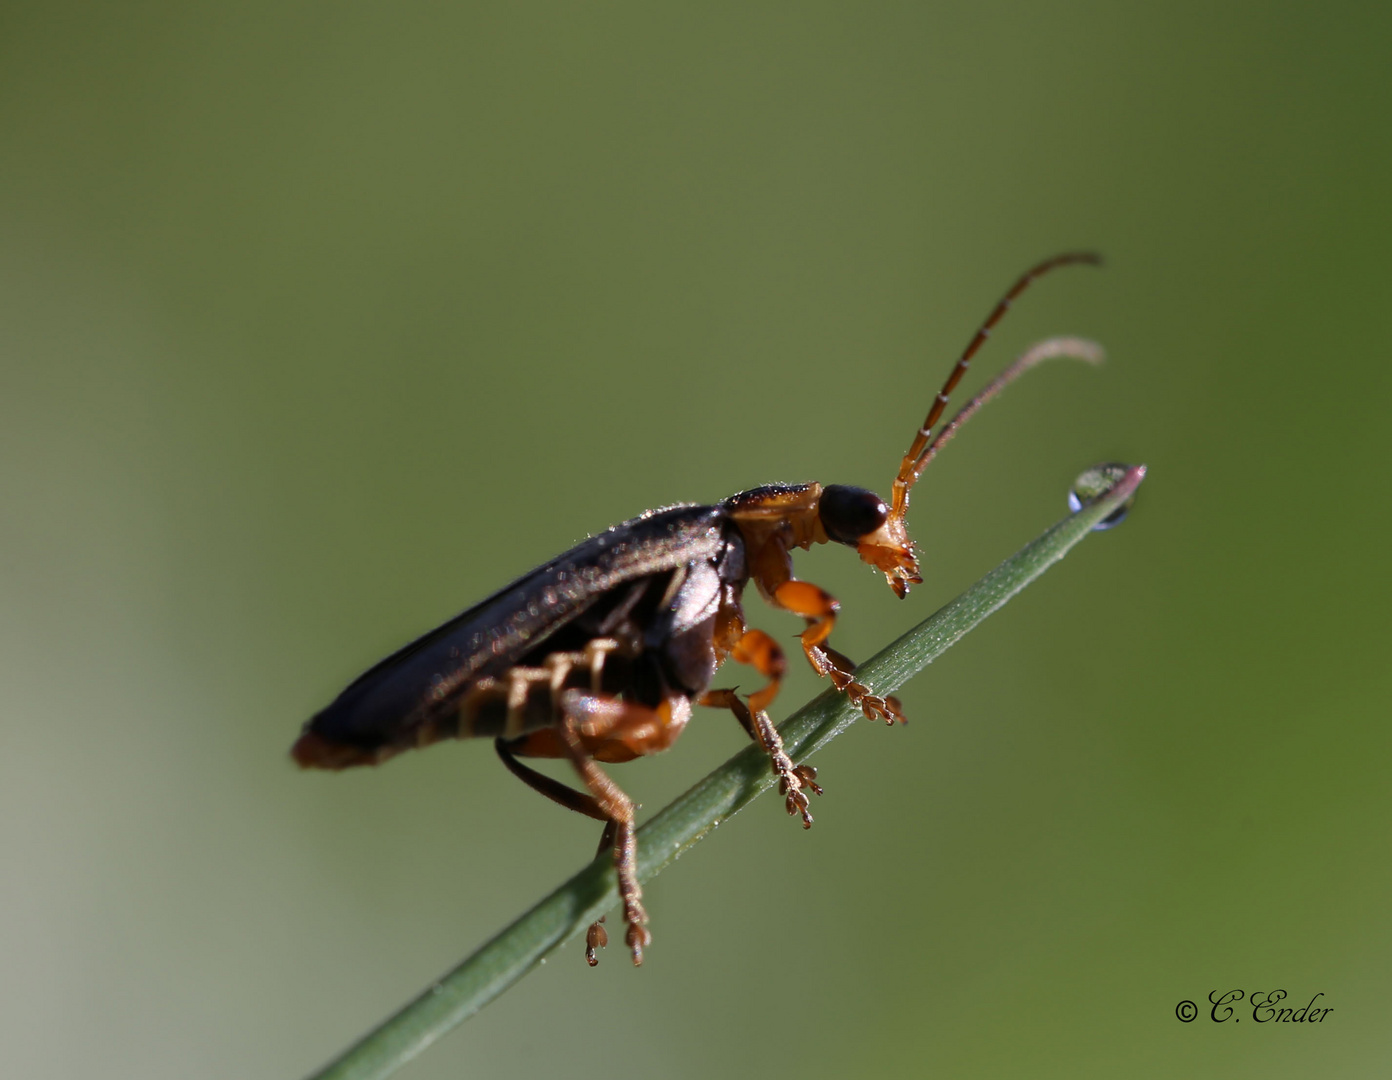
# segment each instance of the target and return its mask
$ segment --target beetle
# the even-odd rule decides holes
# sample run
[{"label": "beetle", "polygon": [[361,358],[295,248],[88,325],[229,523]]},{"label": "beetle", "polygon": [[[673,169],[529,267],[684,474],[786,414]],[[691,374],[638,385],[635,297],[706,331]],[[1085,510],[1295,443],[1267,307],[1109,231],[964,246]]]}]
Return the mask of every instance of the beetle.
[{"label": "beetle", "polygon": [[[897,699],[875,695],[854,677],[854,664],[827,644],[839,611],[838,601],[820,587],[794,577],[791,551],[830,541],[852,548],[903,598],[922,579],[906,525],[910,491],[930,459],[976,409],[1037,360],[1078,350],[1065,339],[1044,343],[1009,367],[932,436],[951,394],[999,320],[1034,279],[1060,266],[1099,263],[1096,254],[1075,251],[1043,261],[1024,273],[992,310],[949,373],[900,464],[888,503],[864,488],[816,483],[772,484],[741,492],[712,505],[680,504],[644,513],[585,540],[374,665],[306,724],[291,753],[301,767],[333,770],[380,763],[399,752],[450,738],[492,737],[502,762],[522,781],[561,805],[605,823],[599,850],[612,849],[631,959],[638,966],[651,939],[636,870],[635,806],[600,767],[668,749],[684,729],[696,704],[728,709],[768,755],[789,813],[812,825],[807,792],[821,795],[814,768],[791,761],[768,714],[785,670],[784,652],[769,634],[745,624],[741,594],[751,580],[769,605],[804,618],[800,649],[818,675],[826,678],[869,718],[892,724],[905,719]],[[718,666],[727,659],[751,666],[767,682],[748,696],[710,687]],[[586,790],[576,790],[525,765],[520,758],[558,758],[570,761]],[[587,931],[586,960],[593,966],[608,935],[599,921]]]}]

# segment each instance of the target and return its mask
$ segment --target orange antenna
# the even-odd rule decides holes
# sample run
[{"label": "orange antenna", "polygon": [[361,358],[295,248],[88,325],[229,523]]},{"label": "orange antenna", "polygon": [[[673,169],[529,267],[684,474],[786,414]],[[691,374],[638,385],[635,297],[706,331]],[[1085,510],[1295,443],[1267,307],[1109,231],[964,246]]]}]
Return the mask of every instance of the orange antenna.
[{"label": "orange antenna", "polygon": [[923,423],[902,461],[893,485],[890,518],[902,521],[908,508],[909,492],[936,451],[977,408],[1025,370],[1046,356],[1040,355],[1024,364],[1034,351],[1027,353],[963,410],[944,430],[939,439],[930,445],[933,427],[941,417],[952,392],[965,374],[973,358],[1016,299],[1039,277],[1058,267],[1075,264],[1101,265],[1101,256],[1090,252],[1073,252],[1055,256],[1036,265],[1021,276],[997,304],[972,338],[938,393]]}]

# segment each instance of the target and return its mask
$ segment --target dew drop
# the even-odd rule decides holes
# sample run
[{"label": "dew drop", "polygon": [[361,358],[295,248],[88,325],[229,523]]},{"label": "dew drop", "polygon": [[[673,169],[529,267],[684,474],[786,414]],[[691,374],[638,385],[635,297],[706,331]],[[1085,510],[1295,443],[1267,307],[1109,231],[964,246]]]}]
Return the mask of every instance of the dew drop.
[{"label": "dew drop", "polygon": [[[1126,476],[1131,467],[1122,463],[1110,462],[1097,465],[1085,471],[1076,478],[1066,498],[1070,512],[1076,513],[1107,493]],[[1093,531],[1104,531],[1121,523],[1127,516],[1134,500],[1134,495],[1116,510],[1093,527]]]}]

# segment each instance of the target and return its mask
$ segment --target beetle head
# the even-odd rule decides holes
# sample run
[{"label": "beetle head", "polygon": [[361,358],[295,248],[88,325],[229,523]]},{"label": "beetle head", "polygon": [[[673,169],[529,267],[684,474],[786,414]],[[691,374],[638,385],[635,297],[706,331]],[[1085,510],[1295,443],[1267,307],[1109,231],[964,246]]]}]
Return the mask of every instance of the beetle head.
[{"label": "beetle head", "polygon": [[910,585],[922,582],[902,515],[894,515],[879,495],[865,489],[841,485],[827,485],[822,491],[818,504],[818,516],[829,539],[855,548],[861,559],[884,573],[890,586],[900,598],[906,596]]}]

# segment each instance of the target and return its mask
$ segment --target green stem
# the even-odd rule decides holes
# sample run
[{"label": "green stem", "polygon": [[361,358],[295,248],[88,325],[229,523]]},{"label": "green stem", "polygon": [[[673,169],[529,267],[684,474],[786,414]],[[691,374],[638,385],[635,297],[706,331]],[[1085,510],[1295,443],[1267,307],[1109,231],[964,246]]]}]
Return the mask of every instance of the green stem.
[{"label": "green stem", "polygon": [[[617,903],[617,894],[611,858],[606,853],[579,872],[317,1074],[310,1080],[380,1080],[393,1072],[525,975],[547,954]],[[1136,466],[1095,502],[1060,522],[856,670],[857,679],[882,696],[893,692],[1057,561],[1106,517],[1129,500],[1145,474],[1145,466]],[[650,819],[638,832],[638,877],[648,881],[718,825],[774,785],[766,752],[751,744]],[[779,727],[789,755],[800,761],[830,742],[860,716],[842,694],[828,689]]]}]

